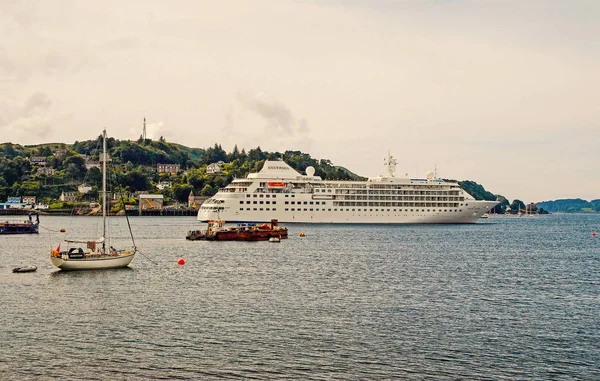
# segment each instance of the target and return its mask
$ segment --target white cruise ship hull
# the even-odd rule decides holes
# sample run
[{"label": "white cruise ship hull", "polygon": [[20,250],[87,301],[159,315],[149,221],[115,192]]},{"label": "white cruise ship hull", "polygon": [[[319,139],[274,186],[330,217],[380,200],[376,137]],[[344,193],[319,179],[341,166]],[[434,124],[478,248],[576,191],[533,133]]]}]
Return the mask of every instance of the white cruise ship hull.
[{"label": "white cruise ship hull", "polygon": [[398,208],[392,208],[388,213],[386,207],[384,211],[376,211],[358,212],[355,207],[347,211],[340,208],[336,212],[320,211],[306,212],[252,211],[248,214],[244,211],[232,211],[225,208],[219,212],[203,211],[198,212],[198,220],[205,222],[211,220],[222,219],[232,223],[251,222],[267,222],[274,218],[283,223],[323,223],[328,224],[332,223],[347,224],[355,223],[360,224],[435,224],[458,223],[476,223],[482,215],[499,203],[492,201],[472,201],[461,209],[454,209],[436,210],[429,208],[410,211],[404,211],[400,212]]},{"label": "white cruise ship hull", "polygon": [[198,212],[198,221],[223,220],[230,222],[267,222],[275,219],[283,223],[307,223],[422,224],[473,223],[497,205],[497,201],[477,201],[461,188],[457,182],[439,179],[431,172],[424,178],[395,178],[395,160],[389,155],[387,161],[388,176],[380,176],[361,181],[322,180],[319,176],[314,176],[314,168],[308,167],[304,176],[282,161],[266,161],[261,171],[248,175],[246,179],[236,179],[202,204]]}]

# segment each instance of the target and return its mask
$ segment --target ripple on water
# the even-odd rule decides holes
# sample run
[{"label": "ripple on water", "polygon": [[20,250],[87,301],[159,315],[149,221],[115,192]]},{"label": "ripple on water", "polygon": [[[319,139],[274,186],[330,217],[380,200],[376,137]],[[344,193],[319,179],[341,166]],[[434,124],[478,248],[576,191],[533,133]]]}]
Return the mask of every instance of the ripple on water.
[{"label": "ripple on water", "polygon": [[[0,379],[197,379],[226,378],[263,379],[392,379],[396,378],[439,379],[600,379],[598,356],[600,352],[599,305],[600,239],[589,238],[600,222],[599,216],[551,216],[526,219],[495,217],[478,224],[449,226],[349,226],[290,225],[290,238],[275,246],[266,242],[190,242],[183,239],[187,231],[198,226],[193,217],[131,218],[137,245],[157,266],[139,254],[128,270],[70,273],[56,271],[46,257],[61,236],[2,237],[0,284],[3,288],[0,339]],[[91,229],[97,219],[78,218],[73,234]],[[27,264],[38,265],[37,273],[11,274],[11,268]],[[46,227],[57,230],[67,221],[56,216],[42,219]],[[188,264],[180,267],[175,261],[184,256]],[[308,234],[304,239],[297,236],[300,229]]]}]

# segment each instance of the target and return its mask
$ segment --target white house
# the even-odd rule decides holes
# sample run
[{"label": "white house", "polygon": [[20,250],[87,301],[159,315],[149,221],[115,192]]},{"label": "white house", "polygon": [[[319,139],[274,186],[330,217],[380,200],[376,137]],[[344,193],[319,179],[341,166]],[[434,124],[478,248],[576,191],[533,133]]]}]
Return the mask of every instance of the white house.
[{"label": "white house", "polygon": [[63,191],[59,197],[60,201],[67,202],[73,202],[77,200],[77,192],[67,192]]},{"label": "white house", "polygon": [[92,190],[92,187],[84,183],[80,185],[79,184],[78,189],[79,193],[86,194]]},{"label": "white house", "polygon": [[36,203],[36,196],[23,196],[22,199],[22,203],[28,204],[32,204],[32,205]]},{"label": "white house", "polygon": [[219,163],[212,163],[208,165],[206,171],[207,174],[220,174],[221,172],[221,168]]},{"label": "white house", "polygon": [[56,169],[47,167],[39,167],[37,168],[37,172],[38,174],[49,175],[54,175],[56,171]]},{"label": "white house", "polygon": [[94,167],[99,169],[101,168],[101,164],[100,162],[86,161],[85,164],[87,170],[88,168],[88,170]]},{"label": "white house", "polygon": [[163,190],[169,188],[171,188],[172,184],[170,181],[160,181],[156,186],[159,190]]}]

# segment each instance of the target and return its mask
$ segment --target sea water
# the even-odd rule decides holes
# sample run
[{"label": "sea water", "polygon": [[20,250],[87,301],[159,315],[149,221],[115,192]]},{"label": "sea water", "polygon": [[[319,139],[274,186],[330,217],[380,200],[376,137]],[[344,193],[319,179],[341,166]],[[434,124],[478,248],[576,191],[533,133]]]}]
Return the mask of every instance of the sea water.
[{"label": "sea water", "polygon": [[[130,223],[139,252],[128,269],[81,272],[63,272],[51,266],[48,253],[65,237],[88,237],[101,220],[93,217],[41,217],[40,235],[0,236],[0,380],[49,379],[90,380],[214,379],[219,378],[266,379],[509,379],[600,379],[600,239],[591,232],[600,231],[600,215],[552,215],[530,217],[495,216],[469,225],[289,225],[289,238],[278,243],[185,241],[186,231],[203,227],[192,217],[133,217]],[[128,243],[125,219],[110,218],[110,226],[120,228],[113,245],[121,247]],[[12,274],[12,267],[38,265],[36,273]],[[177,265],[178,258],[185,258],[186,265]],[[68,233],[57,232],[64,226]]]}]

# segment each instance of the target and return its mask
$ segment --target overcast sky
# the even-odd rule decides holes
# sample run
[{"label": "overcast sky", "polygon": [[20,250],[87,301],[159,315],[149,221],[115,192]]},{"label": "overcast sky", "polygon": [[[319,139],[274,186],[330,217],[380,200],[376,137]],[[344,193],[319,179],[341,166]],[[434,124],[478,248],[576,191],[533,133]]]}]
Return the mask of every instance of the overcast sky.
[{"label": "overcast sky", "polygon": [[383,173],[383,159],[389,150],[399,161],[397,173],[420,177],[436,166],[440,177],[476,181],[492,192],[527,202],[576,197],[590,200],[600,197],[600,0],[419,0],[191,1],[135,0],[22,1],[0,0],[0,141],[27,144],[95,139],[103,128],[116,139],[136,139],[141,135],[143,117],[148,119],[148,136],[203,149],[218,143],[228,152],[236,145],[247,150],[258,146],[267,151],[301,150],[316,158],[326,158],[365,177]]}]

